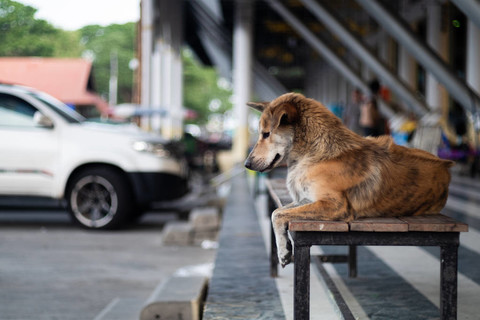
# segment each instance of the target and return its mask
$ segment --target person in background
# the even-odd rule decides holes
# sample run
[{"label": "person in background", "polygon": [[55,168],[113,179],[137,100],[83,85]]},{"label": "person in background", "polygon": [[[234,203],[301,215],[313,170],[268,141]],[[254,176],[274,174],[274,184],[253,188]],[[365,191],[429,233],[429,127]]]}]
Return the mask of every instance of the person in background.
[{"label": "person in background", "polygon": [[363,97],[361,91],[357,88],[352,91],[351,103],[347,104],[343,114],[343,120],[345,125],[351,130],[358,134],[363,134],[360,127],[359,123],[360,113],[360,108],[362,103]]},{"label": "person in background", "polygon": [[381,115],[378,108],[377,100],[380,89],[380,85],[377,79],[375,79],[370,82],[369,87],[371,91],[371,97],[361,105],[360,110],[360,118],[359,123],[363,130],[363,136],[379,136],[385,133],[385,127],[384,120]]},{"label": "person in background", "polygon": [[361,105],[360,114],[360,119],[359,123],[363,130],[363,136],[378,136],[382,134],[380,131],[380,117],[376,100],[374,99],[365,102]]}]

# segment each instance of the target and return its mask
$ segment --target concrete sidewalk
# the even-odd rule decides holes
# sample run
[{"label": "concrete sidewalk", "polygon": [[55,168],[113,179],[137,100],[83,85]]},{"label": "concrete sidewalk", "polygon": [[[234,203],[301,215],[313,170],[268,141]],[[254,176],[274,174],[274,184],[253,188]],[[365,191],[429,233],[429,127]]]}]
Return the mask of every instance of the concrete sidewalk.
[{"label": "concrete sidewalk", "polygon": [[251,195],[249,192],[246,179],[243,174],[231,180],[232,187],[224,209],[222,228],[219,237],[219,246],[215,263],[215,268],[210,283],[204,316],[205,320],[235,319],[255,319],[259,320],[284,319],[283,311],[274,280],[269,275],[269,261],[266,252]]}]

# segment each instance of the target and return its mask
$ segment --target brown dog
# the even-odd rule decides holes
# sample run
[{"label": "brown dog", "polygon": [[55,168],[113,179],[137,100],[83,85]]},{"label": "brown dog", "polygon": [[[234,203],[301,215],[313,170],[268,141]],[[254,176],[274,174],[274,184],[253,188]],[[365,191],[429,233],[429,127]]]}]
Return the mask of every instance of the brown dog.
[{"label": "brown dog", "polygon": [[292,220],[339,220],[350,221],[356,218],[411,215],[438,213],[444,206],[447,200],[450,175],[448,168],[452,166],[454,162],[442,160],[428,152],[396,145],[389,136],[364,138],[347,129],[340,120],[320,103],[299,94],[291,93],[281,96],[269,103],[249,103],[248,105],[262,112],[259,127],[259,139],[245,162],[246,168],[262,172],[270,171],[285,159],[288,167],[287,186],[293,200],[292,204],[276,209],[272,215],[272,222],[277,241],[279,260],[283,267],[292,261],[291,244],[287,234],[288,222]]}]

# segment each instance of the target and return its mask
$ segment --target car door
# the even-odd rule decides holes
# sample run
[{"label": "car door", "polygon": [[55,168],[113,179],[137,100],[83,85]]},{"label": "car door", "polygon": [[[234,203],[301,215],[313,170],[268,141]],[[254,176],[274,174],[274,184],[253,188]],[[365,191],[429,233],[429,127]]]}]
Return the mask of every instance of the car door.
[{"label": "car door", "polygon": [[55,125],[46,125],[38,120],[42,112],[26,99],[12,94],[0,92],[0,195],[51,196],[54,182],[56,164],[58,157],[58,139]]}]

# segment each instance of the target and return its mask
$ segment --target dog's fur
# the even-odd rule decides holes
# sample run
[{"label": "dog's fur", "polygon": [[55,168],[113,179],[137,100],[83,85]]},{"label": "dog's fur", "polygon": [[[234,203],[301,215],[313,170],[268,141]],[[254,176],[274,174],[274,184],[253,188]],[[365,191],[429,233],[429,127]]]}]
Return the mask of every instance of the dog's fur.
[{"label": "dog's fur", "polygon": [[389,136],[364,138],[347,129],[340,120],[320,103],[296,93],[289,93],[281,96],[269,103],[248,103],[248,105],[262,112],[259,127],[259,139],[245,162],[246,167],[256,171],[267,172],[285,160],[288,167],[287,186],[293,202],[274,211],[272,221],[277,243],[279,260],[283,267],[292,261],[291,244],[287,234],[288,222],[292,220],[341,220],[348,221],[365,217],[387,217],[438,213],[444,206],[447,200],[450,175],[448,168],[452,166],[454,162],[442,160],[426,151],[396,145]]}]

